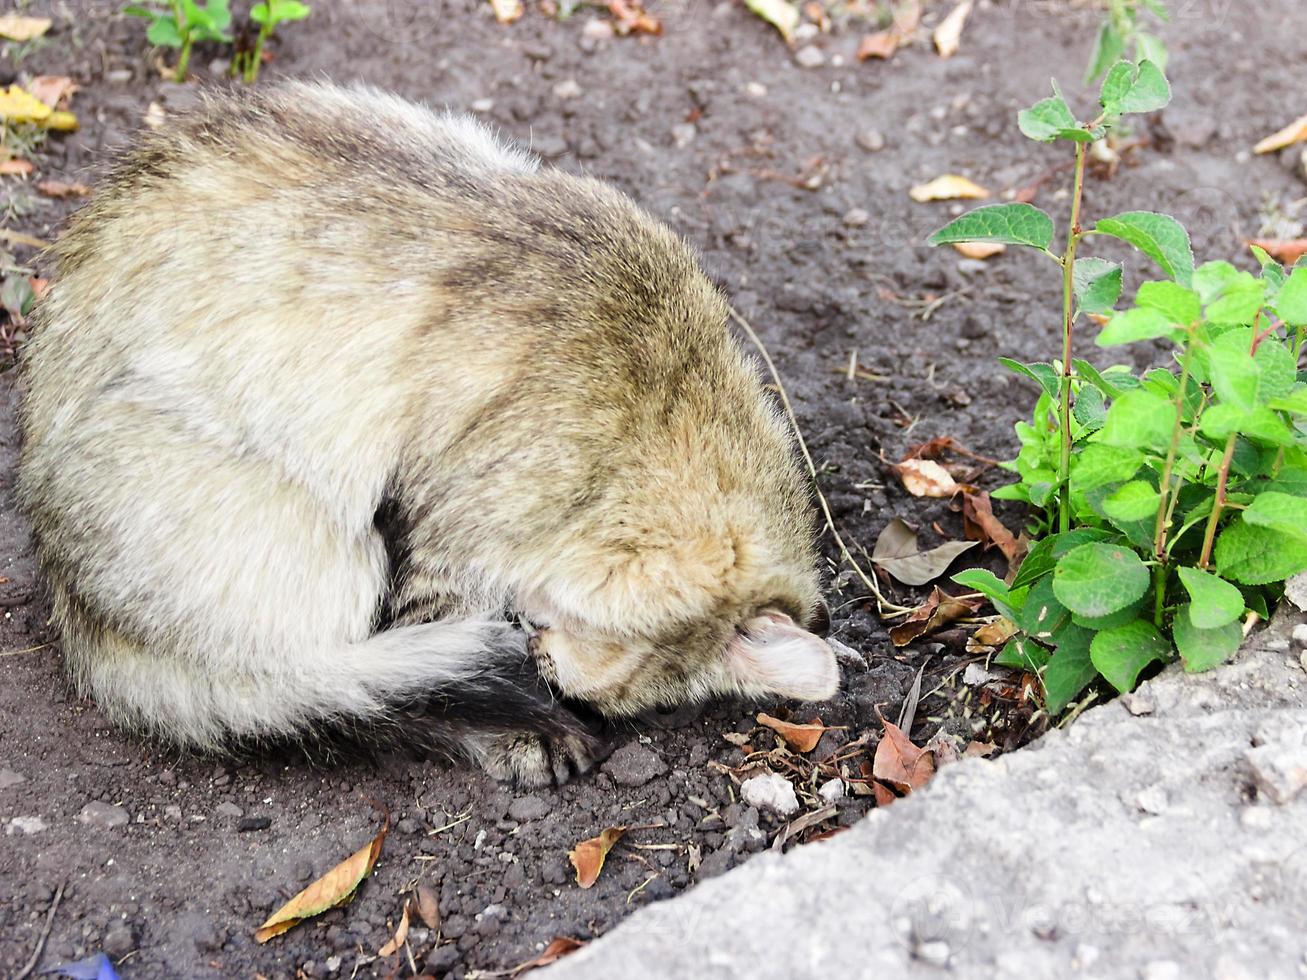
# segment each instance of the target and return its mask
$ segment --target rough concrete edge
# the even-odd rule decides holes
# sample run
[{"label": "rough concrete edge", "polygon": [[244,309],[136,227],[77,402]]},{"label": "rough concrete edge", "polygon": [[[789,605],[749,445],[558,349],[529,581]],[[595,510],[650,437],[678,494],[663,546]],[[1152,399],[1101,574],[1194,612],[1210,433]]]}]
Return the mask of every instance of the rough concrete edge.
[{"label": "rough concrete edge", "polygon": [[[758,969],[758,945],[784,940],[787,923],[776,936],[767,936],[768,909],[756,907],[778,880],[795,881],[840,861],[817,862],[815,858],[839,855],[855,863],[865,859],[860,852],[883,839],[911,837],[912,828],[930,818],[958,813],[957,793],[935,792],[934,785],[887,810],[875,810],[851,830],[819,845],[795,848],[783,855],[769,852],[673,898],[642,909],[612,931],[547,970],[557,979],[619,976],[684,976],[685,959],[702,955],[703,976],[737,976],[742,970],[735,954],[748,949],[754,976],[786,976],[793,965],[781,954],[774,969]],[[1098,725],[1120,728],[1130,740],[1157,729],[1158,721],[1148,718],[1154,696],[1169,688],[1163,698],[1174,703],[1177,684],[1199,689],[1194,701],[1199,712],[1224,713],[1219,692],[1248,687],[1248,674],[1263,665],[1307,672],[1307,652],[1288,642],[1293,628],[1307,620],[1301,611],[1307,588],[1306,573],[1268,626],[1251,634],[1228,664],[1204,675],[1185,675],[1177,663],[1143,685],[1133,694],[1089,709],[1075,723],[1083,733]],[[1002,796],[1005,791],[1019,800],[1030,788],[1021,786],[1008,760],[1029,759],[1068,738],[1066,732],[1054,731],[1020,753],[997,760],[968,759],[949,766],[935,782],[961,784],[965,773],[986,771],[991,777],[961,789]],[[900,976],[936,973],[941,968],[962,965],[948,960],[931,964],[918,947],[908,958],[908,967],[874,948],[876,944],[904,946],[904,939],[891,937],[890,929],[867,943],[858,976]],[[811,908],[812,922],[804,924],[823,934],[816,945],[829,948],[807,953],[807,967],[826,967],[808,975],[843,975],[851,966],[838,955],[825,956],[840,945],[849,927]],[[1165,931],[1154,936],[1161,959],[1124,970],[1111,949],[1091,975],[1180,977],[1179,965],[1166,958]],[[1301,694],[1287,696],[1285,704],[1258,704],[1256,689],[1250,705],[1229,704],[1229,710],[1244,715],[1250,733],[1258,723],[1259,708],[1289,711],[1294,740],[1303,741],[1306,702]],[[1132,786],[1128,766],[1098,772],[1096,790],[1105,797],[1139,796],[1137,784]],[[1283,959],[1274,971],[1247,973],[1242,957],[1221,955],[1208,975],[1230,980],[1261,976],[1282,977]],[[983,975],[1030,976],[1024,970],[1054,967],[1047,957],[1031,956],[1029,964],[1021,964],[1019,951],[1007,960],[1018,970],[987,969]],[[763,933],[717,928],[722,909],[732,909],[726,924],[739,926],[741,908],[751,911]],[[1300,839],[1307,830],[1307,794],[1300,794],[1294,806],[1277,808],[1291,814]],[[941,881],[937,868],[925,863],[919,880]],[[1305,938],[1298,963],[1293,975],[1307,973],[1307,942]],[[1086,955],[1100,956],[1099,948],[1085,943]],[[1293,863],[1296,868],[1307,848],[1300,845]],[[1276,938],[1283,952],[1284,929],[1277,926]],[[1193,853],[1193,866],[1201,866],[1204,854]],[[1298,933],[1307,937],[1306,916]],[[1185,798],[1171,801],[1185,811]],[[1076,970],[1094,965],[1072,961]],[[1232,768],[1227,758],[1223,771],[1228,777]],[[804,913],[804,905],[786,911]]]}]

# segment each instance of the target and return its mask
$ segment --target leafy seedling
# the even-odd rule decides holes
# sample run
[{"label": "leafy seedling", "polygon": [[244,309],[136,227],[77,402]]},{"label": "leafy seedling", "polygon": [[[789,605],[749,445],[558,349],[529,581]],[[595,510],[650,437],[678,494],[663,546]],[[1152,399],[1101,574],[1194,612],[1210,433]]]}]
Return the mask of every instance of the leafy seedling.
[{"label": "leafy seedling", "polygon": [[233,61],[232,70],[233,74],[239,73],[246,84],[253,84],[257,79],[262,62],[265,44],[272,34],[280,25],[305,19],[311,14],[311,8],[298,0],[264,0],[251,7],[250,18],[259,28],[252,51],[240,52]]},{"label": "leafy seedling", "polygon": [[202,6],[194,0],[170,0],[168,10],[134,4],[124,7],[122,11],[126,15],[140,17],[148,21],[146,36],[150,43],[159,47],[178,48],[180,52],[174,74],[175,82],[185,82],[192,48],[196,42],[214,42],[229,43],[232,39],[229,30],[232,20],[228,0],[207,0]]}]

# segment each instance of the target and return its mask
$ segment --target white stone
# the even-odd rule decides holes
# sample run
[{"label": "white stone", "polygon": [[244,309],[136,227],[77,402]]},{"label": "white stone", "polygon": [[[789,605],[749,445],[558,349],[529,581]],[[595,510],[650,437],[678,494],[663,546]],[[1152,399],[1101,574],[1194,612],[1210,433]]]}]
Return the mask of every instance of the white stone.
[{"label": "white stone", "polygon": [[8,837],[16,834],[25,835],[32,835],[43,831],[48,827],[40,816],[19,816],[11,819],[6,826],[5,832]]},{"label": "white stone", "polygon": [[824,783],[818,788],[818,796],[828,803],[831,803],[844,797],[845,794],[844,785],[841,779],[837,778],[833,778]]},{"label": "white stone", "polygon": [[793,787],[787,779],[775,773],[765,773],[745,780],[740,787],[741,798],[747,803],[760,809],[767,809],[782,816],[789,816],[799,810],[799,803]]},{"label": "white stone", "polygon": [[1292,633],[1292,639],[1300,646],[1307,647],[1307,623],[1296,625]]}]

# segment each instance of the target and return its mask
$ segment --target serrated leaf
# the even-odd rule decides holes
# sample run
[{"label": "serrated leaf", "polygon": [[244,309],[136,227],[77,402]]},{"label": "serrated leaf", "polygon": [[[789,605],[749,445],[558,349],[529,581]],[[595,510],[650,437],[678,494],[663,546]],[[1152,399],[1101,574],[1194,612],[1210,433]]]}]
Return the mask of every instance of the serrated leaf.
[{"label": "serrated leaf", "polygon": [[1036,580],[1052,571],[1058,558],[1080,545],[1104,540],[1112,535],[1108,531],[1092,528],[1079,528],[1070,531],[1045,537],[1033,544],[1021,564],[1012,584],[1013,589],[1030,585]]},{"label": "serrated leaf", "polygon": [[1106,616],[1129,606],[1144,594],[1150,584],[1148,571],[1134,551],[1122,546],[1099,543],[1091,543],[1074,548],[1059,560],[1053,572],[1053,592],[1060,602],[1074,613],[1094,617]]},{"label": "serrated leaf", "polygon": [[1051,364],[1040,362],[1027,364],[1005,357],[1000,357],[999,363],[1016,373],[1036,381],[1050,398],[1058,398],[1060,394],[1060,376]]},{"label": "serrated leaf", "polygon": [[1175,415],[1173,407],[1168,399],[1148,391],[1137,389],[1123,394],[1113,402],[1109,409],[1104,427],[1092,437],[1094,442],[1104,445],[1133,449],[1142,448],[1162,452],[1169,446]]},{"label": "serrated leaf", "polygon": [[1236,621],[1242,615],[1245,605],[1242,593],[1233,585],[1213,574],[1196,568],[1182,566],[1177,569],[1179,578],[1191,598],[1188,618],[1193,626],[1201,630],[1215,629]]},{"label": "serrated leaf", "polygon": [[1284,345],[1263,342],[1254,354],[1250,353],[1253,334],[1249,328],[1240,328],[1228,331],[1215,339],[1206,353],[1211,383],[1221,400],[1246,411],[1251,411],[1289,393],[1295,384],[1296,366],[1292,355]]},{"label": "serrated leaf", "polygon": [[1113,115],[1154,112],[1163,108],[1171,101],[1171,89],[1161,69],[1151,61],[1143,60],[1137,66],[1122,62],[1110,69],[1102,87],[1100,100],[1106,112]]},{"label": "serrated leaf", "polygon": [[1200,422],[1200,432],[1217,443],[1225,441],[1231,434],[1237,434],[1253,440],[1278,446],[1293,446],[1297,441],[1295,435],[1275,411],[1268,407],[1260,407],[1249,410],[1227,403],[1218,403],[1203,412]]},{"label": "serrated leaf", "polygon": [[1114,307],[1122,291],[1122,265],[1094,257],[1076,259],[1073,269],[1073,293],[1080,313],[1105,313]]},{"label": "serrated leaf", "polygon": [[982,241],[1029,246],[1046,250],[1053,239],[1053,221],[1047,214],[1031,205],[1022,203],[1009,203],[980,207],[962,215],[933,234],[928,241],[932,246],[957,242]]},{"label": "serrated leaf", "polygon": [[1051,142],[1058,139],[1067,139],[1079,142],[1090,142],[1094,137],[1080,125],[1069,107],[1059,94],[1042,100],[1031,107],[1018,112],[1018,125],[1023,134],[1034,141]]},{"label": "serrated leaf", "polygon": [[151,44],[162,47],[182,47],[183,39],[175,19],[169,15],[162,15],[153,20],[147,29],[147,39]]},{"label": "serrated leaf", "polygon": [[1135,307],[1115,314],[1104,327],[1095,339],[1095,343],[1102,348],[1174,335],[1176,331],[1171,318],[1155,309]]},{"label": "serrated leaf", "polygon": [[1300,415],[1307,415],[1307,386],[1300,386],[1286,395],[1272,399],[1269,403],[1269,407],[1273,409]]},{"label": "serrated leaf", "polygon": [[1147,482],[1142,480],[1133,480],[1116,489],[1103,500],[1102,505],[1107,515],[1115,521],[1130,522],[1142,520],[1156,515],[1160,499],[1159,491]]},{"label": "serrated leaf", "polygon": [[1307,568],[1307,546],[1292,538],[1287,537],[1279,530],[1247,523],[1241,515],[1220,533],[1216,542],[1214,557],[1217,570],[1222,577],[1246,585],[1258,585],[1281,582]]},{"label": "serrated leaf", "polygon": [[1084,427],[1087,433],[1099,430],[1105,422],[1107,409],[1104,396],[1099,389],[1090,385],[1084,385],[1076,396],[1073,406],[1073,416]]},{"label": "serrated leaf", "polygon": [[1135,300],[1136,306],[1154,310],[1166,316],[1172,323],[1187,327],[1199,320],[1202,311],[1200,297],[1195,291],[1172,281],[1147,281],[1138,288]]},{"label": "serrated leaf", "polygon": [[1250,525],[1267,528],[1307,545],[1307,498],[1300,497],[1275,491],[1267,491],[1257,495],[1251,504],[1242,513],[1243,520]]},{"label": "serrated leaf", "polygon": [[1166,274],[1184,286],[1191,285],[1194,268],[1193,254],[1187,232],[1173,217],[1153,212],[1137,211],[1124,213],[1098,221],[1094,231],[1115,237],[1128,243],[1154,260]]},{"label": "serrated leaf", "polygon": [[1053,592],[1051,576],[1045,576],[1037,581],[1029,590],[1015,623],[1030,637],[1047,642],[1064,627],[1070,623],[1070,613]]},{"label": "serrated leaf", "polygon": [[1080,359],[1073,359],[1073,366],[1077,375],[1083,378],[1110,398],[1119,397],[1126,391],[1140,387],[1140,381],[1126,370],[1110,370],[1101,373],[1090,362]]},{"label": "serrated leaf", "polygon": [[1245,271],[1238,271],[1234,276],[1226,278],[1214,295],[1206,303],[1206,316],[1212,323],[1246,325],[1251,324],[1266,301],[1266,282]]},{"label": "serrated leaf", "polygon": [[1275,300],[1275,312],[1287,323],[1295,326],[1307,324],[1307,266],[1298,265],[1289,275],[1282,286]]},{"label": "serrated leaf", "polygon": [[[1186,672],[1194,673],[1214,668],[1228,659],[1237,651],[1242,639],[1242,629],[1237,619],[1216,627],[1198,627],[1193,622],[1193,604],[1184,604],[1177,611],[1172,627],[1172,636]],[[1241,611],[1244,604],[1241,596],[1239,603]]]},{"label": "serrated leaf", "polygon": [[1122,693],[1132,690],[1137,682],[1140,672],[1151,663],[1167,658],[1173,649],[1152,624],[1139,618],[1125,625],[1101,631],[1094,636],[1090,646],[1090,656],[1099,673]]},{"label": "serrated leaf", "polygon": [[1045,707],[1051,715],[1060,714],[1070,702],[1080,695],[1099,674],[1090,657],[1090,645],[1093,634],[1088,630],[1070,625],[1059,634],[1055,652],[1042,675],[1045,692]]}]

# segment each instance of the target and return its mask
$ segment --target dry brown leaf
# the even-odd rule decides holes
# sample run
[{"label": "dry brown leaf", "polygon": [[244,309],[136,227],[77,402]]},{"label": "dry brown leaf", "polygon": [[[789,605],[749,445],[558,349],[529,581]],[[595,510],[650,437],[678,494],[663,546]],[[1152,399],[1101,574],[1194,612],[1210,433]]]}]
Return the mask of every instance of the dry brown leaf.
[{"label": "dry brown leaf", "polygon": [[1025,554],[1027,548],[993,515],[991,499],[986,491],[964,493],[962,506],[964,533],[968,539],[981,542],[987,550],[990,545],[997,545],[1011,566],[1015,566]]},{"label": "dry brown leaf", "polygon": [[983,260],[1006,252],[1006,245],[1001,243],[981,242],[960,242],[953,244],[954,249],[967,258]]},{"label": "dry brown leaf", "polygon": [[521,0],[490,0],[493,12],[497,21],[502,24],[511,24],[523,17],[524,7]]},{"label": "dry brown leaf", "polygon": [[973,0],[961,0],[935,29],[932,35],[935,46],[941,57],[949,58],[959,49],[962,30],[973,6]]},{"label": "dry brown leaf", "polygon": [[892,29],[865,35],[860,41],[856,51],[856,56],[859,61],[864,61],[871,58],[888,59],[894,54],[902,40],[902,36],[896,31]]},{"label": "dry brown leaf", "polygon": [[941,464],[930,459],[911,458],[893,466],[893,468],[910,494],[921,497],[951,497],[962,488]]},{"label": "dry brown leaf", "polygon": [[969,639],[967,645],[967,652],[981,652],[995,648],[1002,645],[1019,631],[1017,625],[1005,617],[999,616],[992,621],[979,628]]},{"label": "dry brown leaf", "polygon": [[608,7],[615,20],[614,28],[619,35],[640,34],[661,35],[663,30],[661,22],[644,10],[640,0],[608,0]]},{"label": "dry brown leaf", "polygon": [[909,196],[915,201],[921,203],[938,200],[965,199],[982,199],[990,197],[989,191],[965,177],[952,174],[945,174],[923,184],[916,185],[910,189]]},{"label": "dry brown leaf", "polygon": [[511,971],[511,975],[515,976],[530,970],[551,964],[563,957],[572,953],[586,945],[585,941],[561,936],[553,939],[544,950],[537,956],[520,964]]},{"label": "dry brown leaf", "polygon": [[898,798],[890,789],[881,783],[877,782],[871,784],[872,790],[872,794],[878,807],[888,806]]},{"label": "dry brown leaf", "polygon": [[890,629],[889,634],[894,645],[900,648],[922,636],[938,630],[962,617],[976,613],[984,599],[966,599],[948,595],[935,586],[928,599],[901,622]]},{"label": "dry brown leaf", "polygon": [[72,95],[81,88],[71,78],[64,76],[43,75],[32,78],[27,87],[28,91],[46,105],[52,108],[67,108],[71,100]]},{"label": "dry brown leaf", "polygon": [[881,718],[885,733],[877,746],[872,765],[873,776],[902,793],[907,794],[925,785],[934,775],[934,759],[931,753],[914,745],[907,736],[896,725]]},{"label": "dry brown leaf", "polygon": [[426,927],[431,930],[438,929],[440,922],[439,905],[436,895],[428,886],[419,884],[415,890],[414,905],[418,916]]},{"label": "dry brown leaf", "polygon": [[403,946],[407,939],[410,922],[410,903],[406,900],[403,906],[400,921],[393,936],[378,951],[378,956],[385,957],[395,955]]},{"label": "dry brown leaf", "polygon": [[992,743],[979,741],[972,741],[966,747],[963,752],[963,757],[978,757],[985,758],[990,756],[997,750],[997,746]]},{"label": "dry brown leaf", "polygon": [[750,737],[747,733],[733,732],[727,732],[722,734],[722,738],[733,745],[740,747],[746,745],[750,741]]},{"label": "dry brown leaf", "polygon": [[627,826],[618,826],[605,829],[599,836],[579,842],[569,853],[569,857],[576,871],[576,879],[579,886],[584,889],[592,886],[601,872],[606,856],[627,830]]},{"label": "dry brown leaf", "polygon": [[54,179],[37,182],[36,187],[38,192],[48,197],[57,198],[80,197],[88,196],[91,192],[88,186],[79,182],[66,182]]},{"label": "dry brown leaf", "polygon": [[797,724],[780,720],[766,713],[759,712],[756,717],[757,723],[776,731],[793,750],[805,754],[815,748],[826,729],[818,717],[808,724]]},{"label": "dry brown leaf", "polygon": [[1263,154],[1276,151],[1294,143],[1307,140],[1307,115],[1304,115],[1281,130],[1263,139],[1254,146],[1254,153]]},{"label": "dry brown leaf", "polygon": [[267,919],[255,932],[256,942],[263,943],[289,930],[302,921],[348,901],[371,872],[378,858],[389,828],[388,814],[380,831],[370,842],[298,893]]},{"label": "dry brown leaf", "polygon": [[1260,247],[1275,259],[1289,266],[1293,265],[1307,253],[1307,238],[1300,239],[1249,239],[1248,244]]},{"label": "dry brown leaf", "polygon": [[23,42],[35,39],[45,34],[52,25],[52,19],[43,17],[34,17],[11,13],[0,16],[0,37],[14,41]]},{"label": "dry brown leaf", "polygon": [[975,546],[977,542],[949,542],[926,551],[920,551],[916,534],[902,519],[894,518],[881,532],[873,548],[872,559],[876,565],[900,582],[909,585],[924,585],[941,575],[957,556]]},{"label": "dry brown leaf", "polygon": [[0,175],[27,175],[33,172],[34,166],[30,161],[13,158],[9,159],[0,161]]},{"label": "dry brown leaf", "polygon": [[43,299],[46,295],[49,289],[49,281],[47,278],[35,277],[29,277],[28,281],[32,288],[34,295],[37,300]]}]

